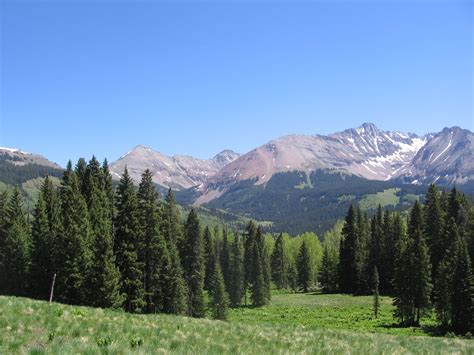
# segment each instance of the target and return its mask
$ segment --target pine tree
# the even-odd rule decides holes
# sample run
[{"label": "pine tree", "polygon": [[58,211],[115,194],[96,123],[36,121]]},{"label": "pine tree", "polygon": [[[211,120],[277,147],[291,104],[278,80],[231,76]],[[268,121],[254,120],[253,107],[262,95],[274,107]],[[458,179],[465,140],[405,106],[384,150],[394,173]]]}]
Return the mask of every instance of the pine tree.
[{"label": "pine tree", "polygon": [[166,246],[166,242],[160,231],[160,225],[161,223],[158,202],[159,196],[152,180],[152,173],[148,168],[142,175],[138,191],[139,209],[139,215],[141,230],[141,247],[139,251],[139,257],[144,266],[144,287],[146,307],[146,312],[151,313],[157,312],[162,307],[157,303],[159,299],[159,290],[160,256],[165,253]]},{"label": "pine tree", "polygon": [[178,252],[174,243],[171,243],[168,249],[165,250],[161,257],[159,280],[160,290],[160,303],[162,312],[172,314],[186,314],[187,310],[187,291],[180,260]]},{"label": "pine tree", "polygon": [[204,317],[205,313],[204,290],[204,271],[203,251],[202,238],[200,230],[199,221],[197,215],[193,209],[188,213],[185,229],[185,242],[183,246],[183,260],[182,260],[188,291],[188,315],[194,317]]},{"label": "pine tree", "polygon": [[252,268],[251,281],[251,301],[254,306],[264,306],[267,302],[267,298],[265,289],[266,285],[265,284],[263,267],[262,263],[263,259],[258,245],[255,241],[253,244],[252,262],[253,262]]},{"label": "pine tree", "polygon": [[110,199],[105,188],[104,182],[105,178],[97,160],[93,157],[86,169],[86,176],[84,185],[84,189],[89,210],[92,234],[92,243],[91,247],[92,257],[91,269],[88,277],[89,303],[94,306],[120,308],[124,300],[124,296],[120,291],[120,273],[116,265],[116,260],[113,248],[113,231]]},{"label": "pine tree", "polygon": [[183,233],[182,229],[180,213],[177,206],[174,194],[170,188],[165,199],[165,203],[163,223],[162,227],[164,236],[168,243],[173,242],[179,250],[181,259],[183,257],[181,253],[183,246]]},{"label": "pine tree", "polygon": [[18,190],[19,189],[15,189],[10,198],[7,208],[7,215],[6,236],[3,245],[3,268],[2,272],[6,275],[3,291],[6,295],[23,296],[27,294],[29,262],[29,256],[28,252],[29,246],[29,231],[25,216],[22,210],[22,199]]},{"label": "pine tree", "polygon": [[381,265],[383,246],[384,242],[383,227],[383,215],[382,210],[379,204],[376,215],[372,217],[371,224],[371,230],[369,244],[369,250],[368,257],[366,265],[366,272],[368,276],[369,281],[369,285],[372,285],[373,283],[372,277],[374,268],[376,267],[380,270]]},{"label": "pine tree", "polygon": [[208,226],[206,226],[203,237],[204,249],[205,274],[204,287],[205,290],[210,291],[212,278],[214,274],[214,268],[216,261],[216,248],[215,244],[214,239]]},{"label": "pine tree", "polygon": [[40,192],[34,211],[34,217],[31,234],[30,258],[31,262],[30,275],[30,295],[36,298],[45,300],[49,296],[50,284],[54,274],[54,267],[52,257],[52,250],[55,246],[53,245],[47,215],[44,199]]},{"label": "pine tree", "polygon": [[62,302],[74,304],[87,304],[87,286],[85,285],[86,279],[90,272],[91,260],[90,248],[91,244],[91,231],[87,206],[79,188],[79,183],[76,174],[72,171],[70,162],[69,161],[67,169],[64,173],[60,188],[61,218],[62,230],[61,237],[57,243],[60,252],[57,253],[56,262],[57,268],[56,289],[55,294],[58,300]]},{"label": "pine tree", "polygon": [[395,306],[394,315],[402,324],[406,324],[408,319],[411,317],[413,304],[411,290],[412,281],[410,277],[411,273],[411,268],[412,256],[409,247],[409,241],[404,220],[397,214],[394,221],[394,232],[397,236],[396,250],[394,250],[395,258],[394,281],[393,280],[394,294],[393,305]]},{"label": "pine tree", "polygon": [[382,257],[380,261],[382,270],[380,276],[380,289],[382,293],[387,293],[391,294],[393,291],[393,285],[395,262],[394,255],[393,251],[395,250],[397,241],[396,236],[394,232],[394,222],[392,214],[388,211],[385,211],[383,217],[383,223],[382,227],[384,236],[383,240]]},{"label": "pine tree", "polygon": [[355,280],[354,285],[355,289],[354,292],[361,294],[366,293],[369,289],[369,281],[371,276],[367,272],[367,266],[369,254],[370,228],[369,220],[366,213],[362,214],[361,208],[357,208],[356,236],[355,247]]},{"label": "pine tree", "polygon": [[214,273],[212,277],[212,286],[210,291],[212,300],[210,303],[210,307],[212,312],[212,317],[215,319],[226,320],[228,311],[229,301],[228,295],[225,289],[224,278],[220,266],[219,262],[216,260],[215,264],[213,269]]},{"label": "pine tree", "polygon": [[436,185],[431,184],[428,189],[426,196],[426,199],[424,211],[425,216],[424,221],[425,223],[424,230],[430,254],[432,267],[432,277],[436,282],[437,276],[437,269],[439,264],[443,258],[445,252],[448,247],[444,242],[445,240],[443,234],[443,218],[444,220],[443,211],[441,205],[441,195]]},{"label": "pine tree", "polygon": [[247,226],[244,236],[244,286],[245,304],[246,302],[246,290],[250,288],[253,282],[254,278],[254,259],[253,261],[254,253],[254,248],[255,240],[257,232],[257,228],[254,222],[250,221]]},{"label": "pine tree", "polygon": [[8,194],[5,190],[4,192],[0,192],[0,290],[5,290],[6,288],[7,276],[6,272],[4,268],[4,264],[5,256],[4,257],[5,249],[5,244],[7,236],[7,220],[8,220],[7,216]]},{"label": "pine tree", "polygon": [[269,302],[271,298],[271,291],[270,293],[271,282],[270,259],[266,248],[265,239],[261,225],[257,229],[257,233],[255,241],[256,244],[259,249],[259,255],[261,259],[262,271],[264,284],[263,282],[263,288],[265,300],[265,304]]},{"label": "pine tree", "polygon": [[297,260],[298,280],[298,285],[301,290],[306,293],[312,286],[313,281],[311,275],[311,268],[310,257],[308,249],[304,240],[303,239],[299,252]]},{"label": "pine tree", "polygon": [[357,235],[356,216],[356,212],[353,206],[351,205],[346,216],[345,223],[342,233],[343,235],[343,239],[340,244],[339,281],[340,288],[342,292],[351,293],[355,292],[357,287],[356,283],[357,277],[356,252]]},{"label": "pine tree", "polygon": [[377,267],[375,267],[374,270],[372,279],[373,285],[373,305],[374,317],[378,319],[379,310],[380,306],[379,293],[379,277]]},{"label": "pine tree", "polygon": [[455,260],[453,260],[452,299],[451,313],[452,312],[451,320],[453,331],[460,334],[464,334],[474,329],[474,282],[471,267],[471,263],[466,244],[463,238],[459,237],[455,242]]},{"label": "pine tree", "polygon": [[231,281],[230,285],[229,294],[230,303],[232,307],[238,307],[241,303],[243,297],[244,291],[244,249],[240,236],[235,236],[231,249]]},{"label": "pine tree", "polygon": [[227,292],[230,288],[231,277],[230,260],[230,250],[227,231],[224,231],[223,235],[222,246],[221,250],[219,254],[220,264],[221,270],[224,278],[224,282]]},{"label": "pine tree", "polygon": [[121,292],[125,294],[124,309],[128,312],[134,312],[139,313],[143,311],[145,306],[143,281],[143,264],[140,262],[138,253],[141,248],[140,243],[140,231],[139,220],[138,199],[133,182],[126,168],[119,184],[115,201],[117,213],[115,220],[115,230],[116,230],[114,246],[117,266],[121,274]]},{"label": "pine tree", "polygon": [[282,233],[280,233],[276,240],[272,256],[272,263],[271,261],[272,269],[272,278],[277,288],[281,289],[285,289],[289,287],[288,278],[288,272],[287,257],[285,254],[285,247]]},{"label": "pine tree", "polygon": [[408,230],[408,234],[410,239],[409,248],[411,252],[412,260],[412,267],[411,271],[412,275],[411,293],[413,296],[413,311],[412,319],[414,320],[414,324],[419,324],[421,315],[422,312],[429,307],[430,303],[431,287],[431,268],[428,251],[428,248],[424,239],[423,228],[423,221],[422,212],[420,204],[416,201],[410,215],[410,222]]}]

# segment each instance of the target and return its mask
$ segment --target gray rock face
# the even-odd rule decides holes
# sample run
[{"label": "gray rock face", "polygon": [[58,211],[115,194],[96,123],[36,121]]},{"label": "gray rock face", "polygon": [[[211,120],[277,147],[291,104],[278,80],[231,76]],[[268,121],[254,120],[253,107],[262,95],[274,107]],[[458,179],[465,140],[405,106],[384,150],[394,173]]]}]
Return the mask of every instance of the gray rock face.
[{"label": "gray rock face", "polygon": [[171,157],[162,154],[144,146],[137,146],[110,165],[110,169],[114,178],[119,178],[126,167],[134,181],[138,183],[144,170],[150,169],[154,175],[153,179],[155,183],[178,190],[184,189],[201,185],[214,175],[227,164],[237,158],[239,154],[229,150],[226,150],[207,160],[195,158],[190,156],[182,155],[178,155]]},{"label": "gray rock face", "polygon": [[289,135],[275,139],[241,156],[233,151],[226,150],[207,160],[180,155],[169,157],[140,145],[111,164],[111,171],[118,179],[126,165],[132,177],[138,182],[143,171],[147,168],[151,169],[156,183],[176,189],[196,188],[200,196],[196,203],[205,203],[222,195],[231,186],[240,181],[252,179],[256,185],[265,185],[275,173],[294,171],[310,172],[319,169],[336,169],[348,174],[352,174],[371,180],[383,180],[402,179],[408,183],[429,183],[433,182],[462,184],[474,180],[474,140],[472,132],[455,127],[445,128],[442,132],[420,136],[410,133],[393,132],[380,130],[374,124],[365,123],[358,127],[327,135]]},{"label": "gray rock face", "polygon": [[0,157],[3,157],[10,164],[18,166],[22,166],[30,164],[35,164],[52,168],[61,169],[59,165],[50,161],[44,157],[40,155],[22,151],[20,149],[0,147]]},{"label": "gray rock face", "polygon": [[445,183],[463,183],[474,179],[473,168],[473,133],[458,128],[446,129],[437,134],[428,134],[421,137],[414,134],[379,130],[374,124],[364,123],[359,127],[328,135],[290,135],[279,138],[251,151],[227,165],[200,188],[201,194],[196,203],[205,203],[223,194],[232,184],[243,180],[254,179],[256,185],[268,182],[273,175],[280,172],[295,171],[311,172],[317,169],[336,169],[372,180],[387,180],[403,178],[407,183],[436,182],[442,177]]},{"label": "gray rock face", "polygon": [[446,128],[431,137],[401,174],[405,180],[414,183],[432,183],[463,184],[474,180],[474,134],[467,130],[456,127],[451,128]]}]

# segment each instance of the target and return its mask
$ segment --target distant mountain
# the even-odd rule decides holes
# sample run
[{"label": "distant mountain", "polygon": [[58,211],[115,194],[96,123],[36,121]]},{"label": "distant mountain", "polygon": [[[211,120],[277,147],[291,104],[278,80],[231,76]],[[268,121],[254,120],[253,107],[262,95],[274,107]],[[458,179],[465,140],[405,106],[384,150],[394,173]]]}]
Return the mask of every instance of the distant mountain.
[{"label": "distant mountain", "polygon": [[59,165],[50,161],[41,155],[31,153],[23,151],[19,149],[13,148],[0,147],[0,159],[11,164],[16,166],[35,165],[47,167],[55,169],[62,169]]},{"label": "distant mountain", "polygon": [[427,142],[418,152],[412,160],[410,164],[403,169],[399,174],[406,181],[413,183],[430,183],[434,182],[441,185],[449,185],[456,184],[460,186],[473,183],[474,181],[474,134],[468,130],[457,127],[447,128],[436,134],[431,135]]},{"label": "distant mountain", "polygon": [[195,158],[191,156],[181,155],[177,155],[170,157],[153,150],[145,146],[139,145],[121,157],[110,165],[110,170],[115,178],[119,178],[123,173],[126,166],[131,176],[136,182],[140,182],[140,177],[144,170],[149,169],[153,172],[153,176],[154,182],[164,187],[170,187],[176,190],[181,190],[201,185],[208,181],[208,179],[219,171],[225,166],[239,157],[240,155],[230,150],[224,150],[212,158],[207,160]]}]

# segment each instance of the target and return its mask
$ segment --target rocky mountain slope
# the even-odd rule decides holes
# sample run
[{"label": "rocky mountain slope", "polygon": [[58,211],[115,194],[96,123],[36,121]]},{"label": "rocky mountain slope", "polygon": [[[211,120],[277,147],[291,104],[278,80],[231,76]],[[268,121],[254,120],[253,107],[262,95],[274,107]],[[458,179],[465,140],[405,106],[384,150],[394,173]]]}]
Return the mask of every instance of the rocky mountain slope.
[{"label": "rocky mountain slope", "polygon": [[474,181],[473,145],[474,137],[472,132],[455,127],[446,129],[436,134],[427,134],[421,137],[411,133],[392,132],[380,130],[372,123],[364,123],[359,127],[328,135],[292,135],[281,137],[251,151],[227,165],[199,189],[198,204],[206,203],[221,196],[233,185],[242,181],[251,180],[253,185],[266,185],[275,174],[296,171],[303,172],[307,175],[316,170],[336,170],[367,179],[383,181],[398,180],[415,184],[437,182],[444,185],[469,183]]},{"label": "rocky mountain slope", "polygon": [[50,161],[41,155],[27,152],[23,151],[19,149],[13,148],[0,147],[0,159],[9,164],[17,166],[35,165],[47,167],[55,169],[62,169],[59,165]]},{"label": "rocky mountain slope", "polygon": [[140,177],[144,170],[149,169],[153,172],[153,176],[154,182],[164,187],[170,187],[177,190],[185,189],[201,185],[208,181],[209,177],[213,176],[225,166],[239,157],[239,154],[229,150],[224,150],[209,160],[200,159],[184,155],[177,155],[170,157],[153,150],[149,148],[141,145],[136,147],[111,164],[110,169],[115,178],[119,178],[126,166],[132,178],[137,182],[140,182]]}]

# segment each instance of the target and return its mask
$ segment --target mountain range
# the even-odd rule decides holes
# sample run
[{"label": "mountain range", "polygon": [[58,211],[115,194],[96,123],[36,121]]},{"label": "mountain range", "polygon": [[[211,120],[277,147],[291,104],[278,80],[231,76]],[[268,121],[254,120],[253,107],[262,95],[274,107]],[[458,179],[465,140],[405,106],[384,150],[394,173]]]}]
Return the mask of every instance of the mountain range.
[{"label": "mountain range", "polygon": [[[210,159],[200,159],[184,155],[167,156],[142,145],[137,146],[109,165],[114,179],[118,180],[126,167],[134,180],[138,182],[143,171],[148,168],[154,173],[154,181],[160,190],[173,188],[179,202],[185,205],[201,205],[218,213],[227,212],[270,222],[275,230],[298,232],[309,230],[323,231],[344,214],[349,204],[356,202],[370,209],[380,203],[390,208],[401,209],[407,207],[423,194],[428,184],[433,183],[446,187],[455,185],[467,193],[474,193],[474,135],[471,131],[457,127],[445,128],[441,132],[422,135],[381,130],[371,123],[365,123],[358,127],[327,135],[288,135],[273,140],[242,155],[230,150],[224,150]],[[27,177],[41,176],[46,170],[58,176],[60,167],[40,155],[27,153],[17,149],[0,148],[0,169],[4,169],[12,181],[11,168],[22,169],[23,180]],[[0,174],[0,181],[5,180]]]}]

